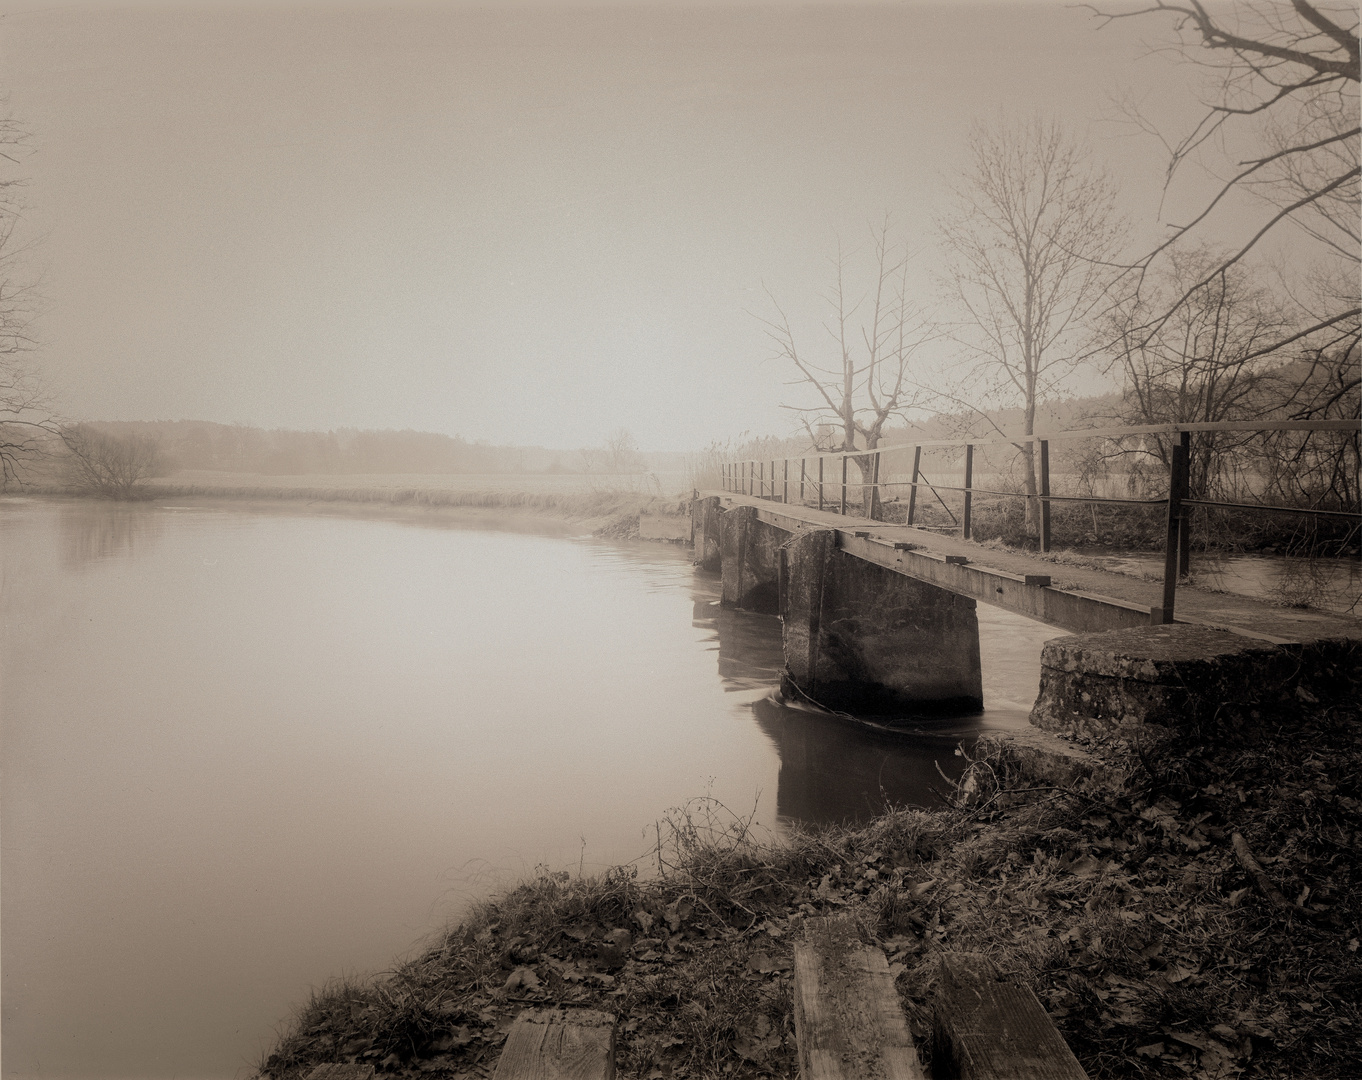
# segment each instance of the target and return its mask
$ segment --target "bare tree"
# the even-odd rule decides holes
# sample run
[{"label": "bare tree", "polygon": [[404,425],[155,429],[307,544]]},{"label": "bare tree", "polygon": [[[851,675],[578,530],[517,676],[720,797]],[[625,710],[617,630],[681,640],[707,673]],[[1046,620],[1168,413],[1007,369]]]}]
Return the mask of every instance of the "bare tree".
[{"label": "bare tree", "polygon": [[617,473],[639,471],[640,461],[636,440],[630,431],[622,427],[612,432],[605,444],[604,457],[610,471]]},{"label": "bare tree", "polygon": [[112,435],[89,424],[76,424],[63,429],[60,436],[67,455],[66,465],[72,482],[80,489],[90,494],[121,499],[133,497],[139,484],[144,480],[162,474],[166,464],[159,440],[155,436],[134,434]]},{"label": "bare tree", "polygon": [[[1091,163],[1088,152],[1054,120],[1035,117],[1021,123],[976,124],[969,138],[970,159],[950,212],[938,219],[938,230],[945,250],[944,293],[959,313],[952,337],[963,348],[969,368],[961,392],[952,398],[992,424],[975,402],[1022,408],[1024,436],[1033,435],[1037,406],[1084,357],[1087,322],[1112,278],[1108,262],[1122,241],[1125,226],[1116,211],[1116,185],[1103,170]],[[1024,439],[1016,443],[1023,457],[1027,495],[1038,494],[1032,441]],[[1038,499],[1027,499],[1027,526],[1034,531],[1039,525]]]},{"label": "bare tree", "polygon": [[[1213,278],[1240,262],[1281,224],[1291,222],[1316,241],[1322,259],[1343,264],[1324,274],[1324,280],[1344,282],[1344,288],[1316,289],[1301,310],[1312,320],[1265,350],[1301,343],[1330,355],[1356,351],[1359,332],[1358,264],[1362,254],[1359,226],[1360,147],[1358,6],[1351,0],[1327,3],[1304,0],[1207,6],[1199,0],[1157,1],[1121,11],[1087,5],[1104,23],[1119,19],[1163,17],[1171,21],[1172,40],[1165,49],[1208,70],[1204,112],[1193,129],[1174,141],[1164,138],[1134,108],[1126,111],[1139,125],[1159,136],[1169,153],[1166,184],[1171,185],[1182,164],[1194,157],[1218,158],[1228,169],[1214,195],[1133,266],[1139,284],[1158,259],[1196,231],[1212,223],[1239,231],[1237,242],[1199,277],[1151,313],[1143,331],[1152,335],[1180,306],[1191,303]],[[1258,216],[1248,215],[1231,197],[1236,190],[1253,194],[1265,208]],[[1252,145],[1246,156],[1231,154],[1226,147]]]},{"label": "bare tree", "polygon": [[[1203,423],[1249,419],[1279,410],[1290,395],[1281,393],[1279,364],[1263,348],[1287,335],[1292,323],[1283,305],[1242,266],[1230,267],[1188,294],[1188,285],[1205,279],[1206,271],[1223,257],[1217,252],[1202,248],[1178,251],[1140,293],[1128,295],[1110,314],[1109,336],[1118,343],[1113,360],[1124,378],[1120,420],[1132,424]],[[1194,441],[1191,468],[1192,490],[1202,498],[1209,495],[1222,458],[1240,446],[1248,436],[1206,432]],[[1176,296],[1189,296],[1152,334],[1146,331],[1151,311],[1162,311]],[[1155,451],[1166,467],[1168,447],[1160,444]],[[1147,440],[1140,440],[1141,449],[1149,449]]]},{"label": "bare tree", "polygon": [[[889,215],[872,232],[873,279],[862,295],[850,292],[848,257],[839,247],[833,285],[826,298],[833,315],[823,324],[833,348],[806,348],[798,341],[788,316],[772,296],[776,319],[762,319],[778,358],[794,366],[795,376],[789,384],[813,388],[814,405],[781,405],[798,415],[813,448],[829,453],[876,449],[890,419],[904,419],[927,398],[911,371],[916,351],[936,334],[932,325],[910,298],[907,285],[908,253],[904,245],[892,239]],[[860,472],[865,512],[874,517],[879,494],[867,486],[873,474],[872,456],[867,454],[853,458]]]},{"label": "bare tree", "polygon": [[34,346],[29,324],[33,313],[33,284],[22,275],[20,262],[25,249],[17,234],[23,208],[20,194],[24,180],[13,172],[27,149],[28,133],[6,110],[0,113],[0,243],[0,489],[20,480],[23,465],[41,453],[55,431],[45,388],[26,361]]}]

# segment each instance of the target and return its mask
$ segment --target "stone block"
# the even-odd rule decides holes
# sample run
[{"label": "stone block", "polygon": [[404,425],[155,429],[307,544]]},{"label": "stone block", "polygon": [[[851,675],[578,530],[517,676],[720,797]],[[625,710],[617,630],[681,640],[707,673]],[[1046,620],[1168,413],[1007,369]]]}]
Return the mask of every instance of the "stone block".
[{"label": "stone block", "polygon": [[960,783],[961,794],[968,803],[977,803],[991,797],[1002,787],[1022,787],[1039,784],[1085,791],[1119,787],[1126,778],[1128,770],[1124,762],[1100,756],[1055,734],[1035,728],[1016,730],[988,731],[980,735],[973,750],[972,761]]}]

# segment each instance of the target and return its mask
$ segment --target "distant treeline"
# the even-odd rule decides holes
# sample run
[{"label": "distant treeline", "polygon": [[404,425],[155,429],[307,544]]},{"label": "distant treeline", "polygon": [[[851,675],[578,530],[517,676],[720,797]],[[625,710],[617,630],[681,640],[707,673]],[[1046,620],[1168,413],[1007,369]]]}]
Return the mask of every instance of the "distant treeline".
[{"label": "distant treeline", "polygon": [[[496,446],[447,435],[410,430],[364,430],[345,428],[328,431],[274,430],[201,421],[158,421],[150,422],[100,422],[89,425],[112,436],[151,437],[159,447],[166,471],[205,470],[283,475],[316,474],[439,474],[516,472],[575,473],[601,470],[597,455],[575,450],[552,450],[541,447]],[[683,454],[639,454],[637,469],[681,469]]]}]

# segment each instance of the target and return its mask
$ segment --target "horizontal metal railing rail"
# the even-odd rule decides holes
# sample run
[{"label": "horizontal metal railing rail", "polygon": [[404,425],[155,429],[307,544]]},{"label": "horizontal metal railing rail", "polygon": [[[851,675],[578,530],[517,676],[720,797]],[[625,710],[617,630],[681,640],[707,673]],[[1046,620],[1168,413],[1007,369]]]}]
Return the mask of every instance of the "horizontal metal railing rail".
[{"label": "horizontal metal railing rail", "polygon": [[[1081,502],[1093,504],[1168,505],[1163,604],[1151,611],[1152,622],[1172,623],[1178,577],[1188,573],[1190,562],[1190,530],[1185,508],[1196,507],[1265,511],[1349,519],[1362,523],[1362,514],[1349,511],[1259,503],[1227,502],[1190,498],[1190,439],[1194,433],[1294,431],[1360,433],[1358,420],[1316,420],[1312,421],[1250,421],[1167,424],[1041,432],[984,439],[930,440],[874,447],[870,449],[807,454],[796,458],[752,459],[727,462],[721,466],[723,490],[789,503],[792,482],[798,484],[799,502],[804,503],[806,486],[816,489],[818,510],[825,510],[827,487],[834,488],[833,510],[847,515],[850,491],[871,489],[870,516],[874,520],[885,488],[909,489],[906,525],[915,525],[919,487],[928,488],[947,512],[965,540],[971,539],[973,495],[1034,499],[1040,504],[1040,552],[1051,551],[1051,502]],[[1168,495],[1147,499],[1089,495],[1056,495],[1050,491],[1049,443],[1053,441],[1088,438],[1117,438],[1141,435],[1178,435],[1170,455]],[[1039,450],[1038,491],[1034,494],[976,487],[972,482],[975,447],[1008,445],[1027,450],[1034,444]],[[920,470],[923,449],[964,449],[964,486],[932,484]],[[913,450],[912,480],[880,481],[880,466],[884,453]],[[871,478],[853,482],[848,476],[848,461],[869,464]],[[941,497],[940,492],[963,493],[963,509],[959,519]],[[827,462],[840,463],[840,477],[827,478]],[[792,480],[790,463],[798,461],[800,474]],[[817,479],[810,474],[809,462],[817,462]]]}]

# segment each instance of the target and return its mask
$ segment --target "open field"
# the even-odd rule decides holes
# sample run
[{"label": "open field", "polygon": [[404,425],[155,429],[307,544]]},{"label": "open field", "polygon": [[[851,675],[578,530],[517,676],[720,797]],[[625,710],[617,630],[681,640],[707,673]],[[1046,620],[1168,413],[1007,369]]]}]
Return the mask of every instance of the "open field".
[{"label": "open field", "polygon": [[319,493],[359,492],[384,493],[418,491],[459,493],[492,492],[536,494],[559,494],[622,493],[663,496],[683,493],[686,488],[686,474],[679,472],[627,474],[551,473],[323,474],[278,475],[200,470],[181,470],[171,475],[146,481],[153,491],[178,491],[194,488],[194,493],[235,493],[249,489],[267,495],[312,497]]}]

